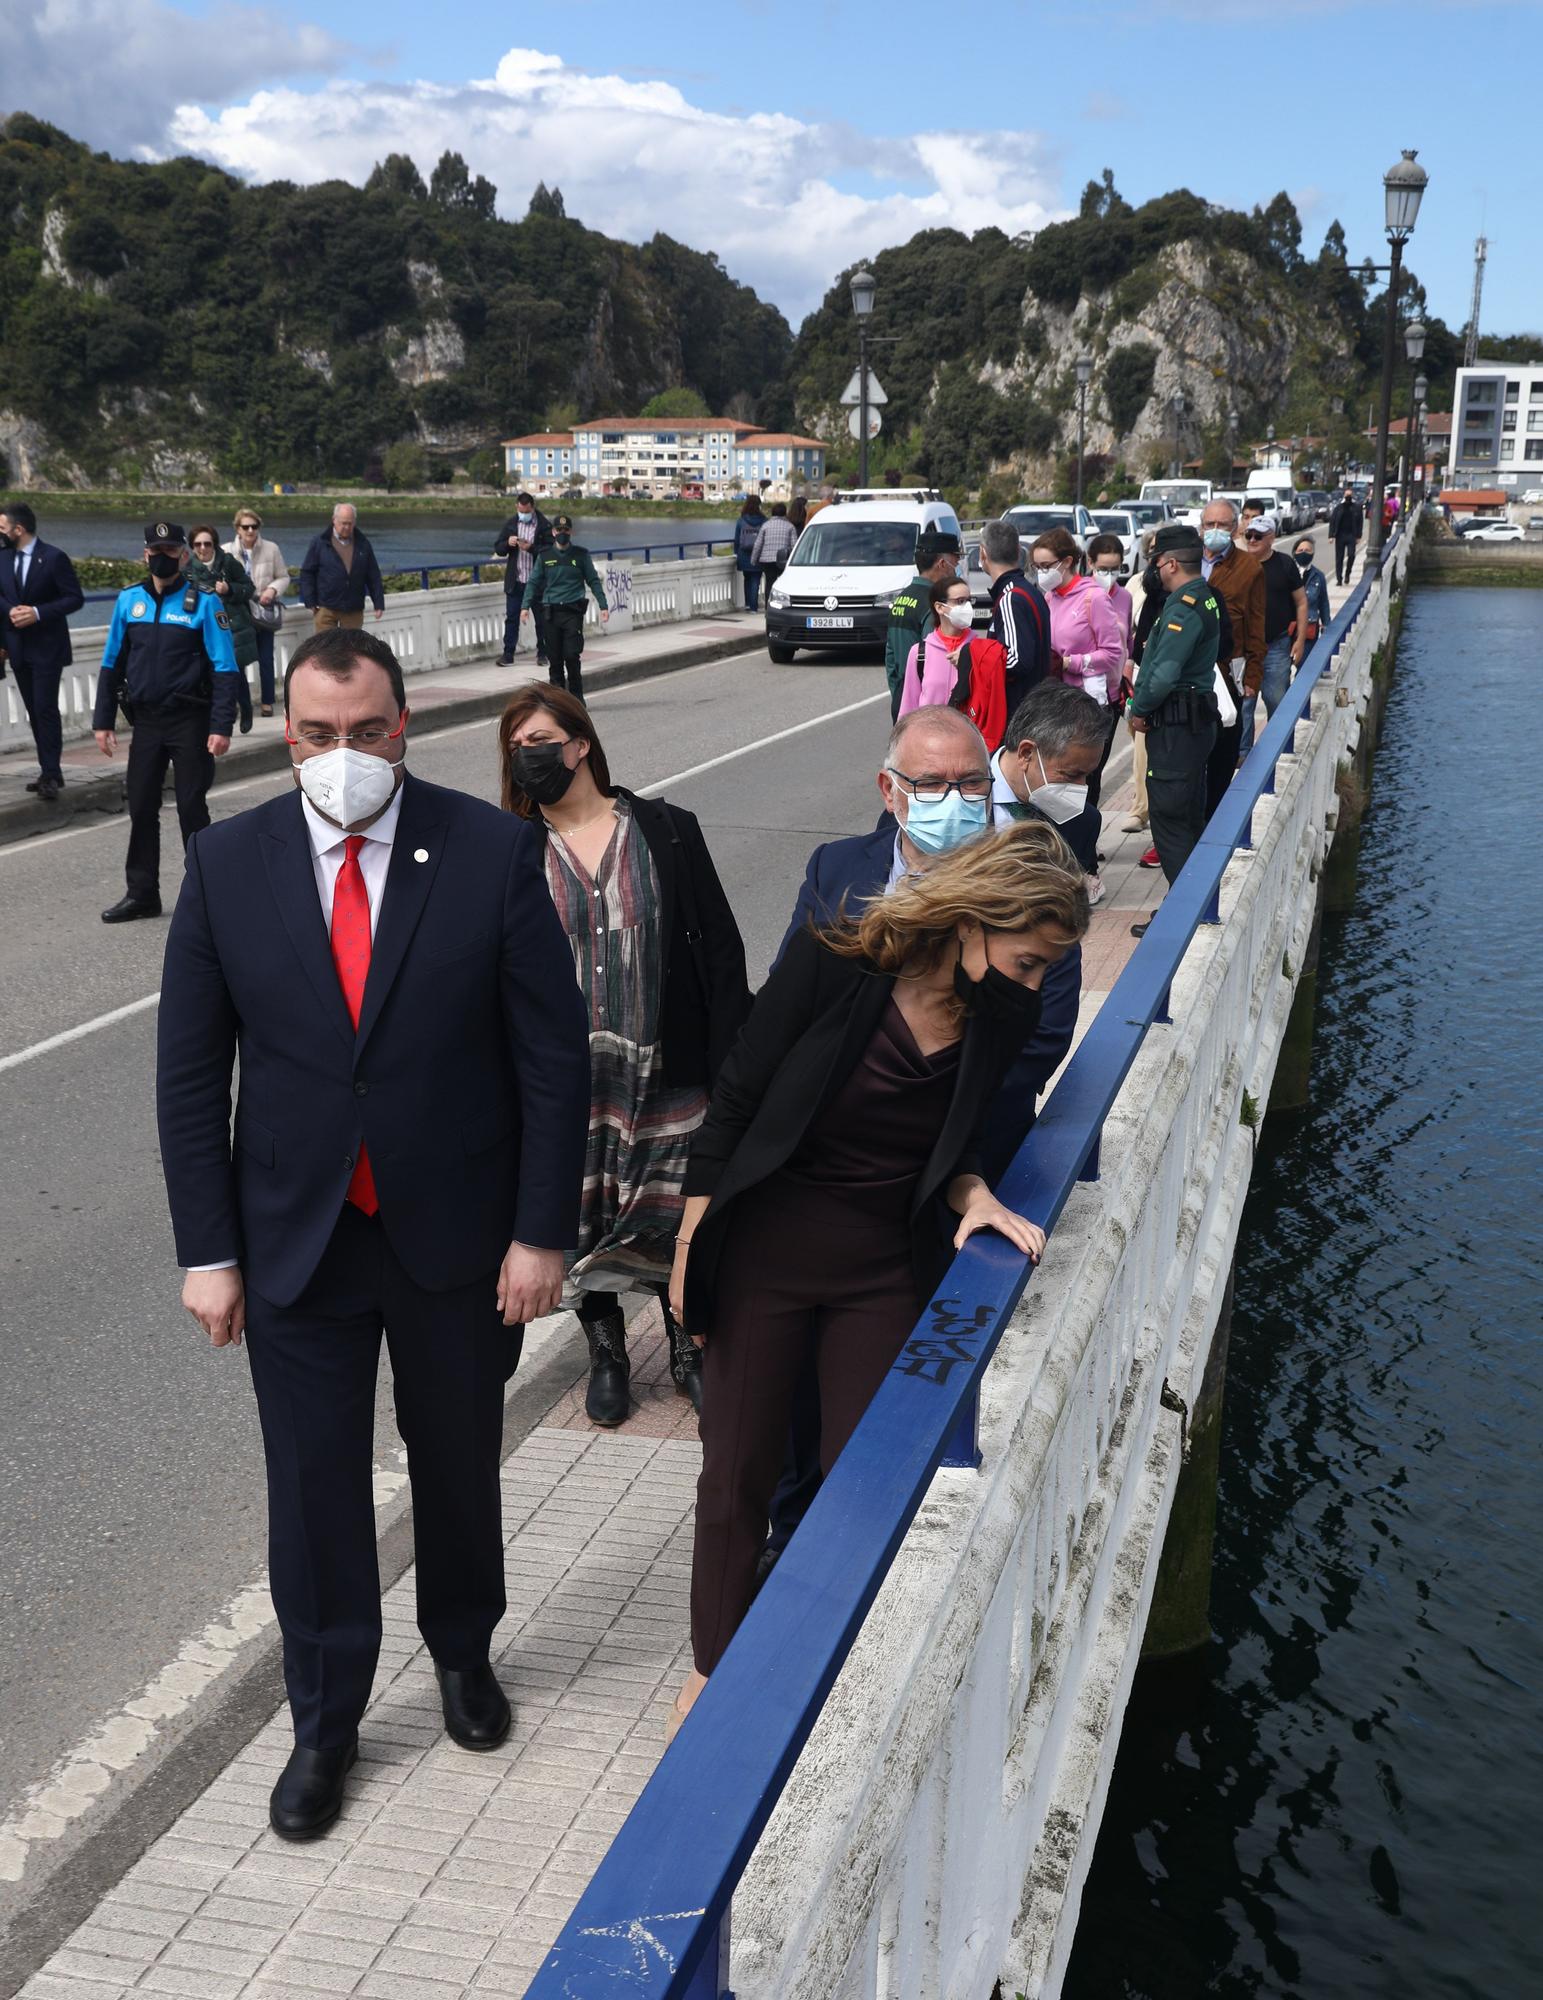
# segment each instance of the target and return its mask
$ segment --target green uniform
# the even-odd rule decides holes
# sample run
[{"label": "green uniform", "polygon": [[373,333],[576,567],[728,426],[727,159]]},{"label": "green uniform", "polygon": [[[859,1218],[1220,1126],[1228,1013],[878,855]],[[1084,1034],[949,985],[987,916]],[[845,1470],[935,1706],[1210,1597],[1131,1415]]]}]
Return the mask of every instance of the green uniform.
[{"label": "green uniform", "polygon": [[930,604],[931,583],[919,573],[894,596],[891,605],[885,645],[885,669],[890,692],[892,721],[897,717],[903,688],[906,663],[912,646],[922,643],[936,623]]},{"label": "green uniform", "polygon": [[1206,819],[1207,763],[1217,736],[1218,713],[1213,691],[1221,615],[1209,584],[1196,576],[1170,593],[1145,648],[1131,703],[1132,712],[1146,721],[1148,803],[1152,838],[1166,879],[1172,884],[1203,833]]},{"label": "green uniform", "polygon": [[549,607],[584,603],[586,587],[594,594],[599,610],[609,610],[607,599],[589,552],[581,546],[571,543],[565,550],[554,545],[541,548],[535,552],[525,603],[528,607],[543,602]]}]

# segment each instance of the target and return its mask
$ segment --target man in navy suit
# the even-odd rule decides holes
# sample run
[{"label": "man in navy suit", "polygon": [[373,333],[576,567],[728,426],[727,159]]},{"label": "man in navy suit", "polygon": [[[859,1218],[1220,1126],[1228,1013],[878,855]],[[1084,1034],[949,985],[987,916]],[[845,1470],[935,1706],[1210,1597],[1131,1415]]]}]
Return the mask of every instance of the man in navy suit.
[{"label": "man in navy suit", "polygon": [[[917,795],[946,786],[956,838],[949,845],[1015,817],[1050,817],[1026,805],[1009,814],[995,802],[1001,781],[984,740],[970,718],[947,706],[926,706],[901,717],[892,732],[878,784],[887,811],[875,831],[826,842],[812,852],[779,958],[796,932],[884,894],[908,873],[924,872],[937,851],[933,828],[920,832]],[[1076,1026],[1081,982],[1081,946],[1075,946],[1043,976],[1040,1023],[1005,1078],[988,1118],[982,1150],[986,1179],[996,1183],[1034,1122],[1037,1097],[1070,1049]],[[805,1515],[821,1484],[818,1380],[806,1369],[796,1397],[788,1459],[771,1505],[771,1530],[760,1568],[763,1577]],[[1009,740],[1027,705],[1025,701],[1009,724]],[[1097,719],[1098,704],[1081,696]]]},{"label": "man in navy suit", "polygon": [[36,515],[26,503],[14,502],[0,510],[0,650],[9,660],[31,724],[41,772],[26,788],[45,801],[56,802],[62,789],[62,731],[58,692],[64,668],[73,662],[68,617],[83,606],[84,598],[71,561],[63,551],[38,539]]},{"label": "man in navy suit", "polygon": [[[466,1749],[493,1749],[510,1729],[510,1708],[489,1664],[490,1638],[505,1609],[499,1479],[504,1389],[519,1357],[525,1321],[555,1309],[577,1227],[589,1108],[587,1022],[531,828],[490,806],[406,775],[406,696],[395,654],[375,636],[340,627],[305,640],[290,662],[283,695],[297,790],[195,834],[168,940],[159,1017],[158,1119],[185,1304],[218,1348],[246,1338],[263,1431],[269,1490],[270,1569],[297,1745],[270,1801],[273,1829],[291,1840],[315,1837],[337,1817],[374,1673],[381,1629],[372,1479],[375,1378],[384,1331],[412,1480],[419,1625],[437,1667],[447,1731]],[[232,1144],[229,1080],[238,1055],[241,1073]]]}]

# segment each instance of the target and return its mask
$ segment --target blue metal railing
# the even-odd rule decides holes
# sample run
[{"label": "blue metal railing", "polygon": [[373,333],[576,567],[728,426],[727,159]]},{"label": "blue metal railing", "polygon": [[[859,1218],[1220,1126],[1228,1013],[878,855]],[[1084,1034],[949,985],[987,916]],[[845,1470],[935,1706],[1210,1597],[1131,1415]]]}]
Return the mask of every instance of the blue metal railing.
[{"label": "blue metal railing", "polygon": [[[721,539],[689,541],[673,544],[635,545],[604,549],[592,549],[588,552],[595,559],[608,560],[624,556],[641,556],[645,564],[657,560],[686,560],[688,550],[701,550],[710,555],[715,548],[730,546]],[[430,576],[445,571],[470,569],[472,583],[481,584],[483,569],[503,570],[505,558],[491,557],[476,560],[405,566],[384,570],[383,577],[417,575],[423,590],[431,589]],[[87,593],[84,598],[84,603],[115,603],[119,592],[113,591],[102,593]],[[292,606],[298,599],[287,599]]]},{"label": "blue metal railing", "polygon": [[[981,1378],[1032,1272],[1026,1260],[1000,1237],[976,1235],[954,1259],[938,1296],[930,1303],[692,1711],[623,1825],[526,1995],[532,2000],[615,1991],[634,2000],[718,2000],[727,1988],[727,1916],[731,1897],[939,1465],[978,1466],[977,1421]],[[1319,638],[1220,803],[1194,853],[1169,891],[997,1189],[1003,1203],[1051,1231],[1078,1179],[1096,1177],[1102,1127],[1150,1027],[1167,1019],[1170,987],[1197,928],[1217,921],[1220,881],[1236,847],[1248,844],[1252,808],[1268,792],[1321,677],[1367,602],[1372,580],[1365,576]]]}]

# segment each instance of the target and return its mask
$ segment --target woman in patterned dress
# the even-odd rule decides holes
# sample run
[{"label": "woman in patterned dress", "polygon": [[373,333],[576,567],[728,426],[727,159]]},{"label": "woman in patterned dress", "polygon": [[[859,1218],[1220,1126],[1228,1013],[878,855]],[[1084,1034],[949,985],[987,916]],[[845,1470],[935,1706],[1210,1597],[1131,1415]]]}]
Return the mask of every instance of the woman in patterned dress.
[{"label": "woman in patterned dress", "polygon": [[580,1235],[567,1293],[585,1330],[591,1358],[585,1411],[595,1424],[614,1428],[629,1414],[629,1365],[620,1293],[641,1290],[658,1296],[669,1336],[672,1380],[701,1413],[701,1355],[670,1315],[667,1293],[691,1139],[705,1112],[712,1083],[750,1007],[742,939],[695,817],[683,809],[615,787],[588,709],[566,690],[532,681],[513,694],[499,721],[503,805],[542,829],[548,885],[573,951],[576,977],[589,1006],[592,1096]]}]

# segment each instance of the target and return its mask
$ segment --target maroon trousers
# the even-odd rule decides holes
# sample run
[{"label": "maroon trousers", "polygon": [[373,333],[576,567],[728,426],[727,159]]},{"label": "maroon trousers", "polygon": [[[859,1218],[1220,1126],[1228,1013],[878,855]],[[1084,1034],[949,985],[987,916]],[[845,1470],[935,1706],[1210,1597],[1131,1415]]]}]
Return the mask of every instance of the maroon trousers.
[{"label": "maroon trousers", "polygon": [[703,1359],[703,1465],[698,1487],[691,1594],[694,1663],[702,1674],[711,1674],[751,1603],[757,1564],[767,1536],[770,1501],[784,1465],[797,1382],[812,1352],[820,1389],[822,1469],[828,1473],[910,1333],[921,1306],[912,1268],[906,1215],[867,1212],[793,1179],[778,1177],[744,1197],[729,1227],[715,1287],[716,1305]]}]

